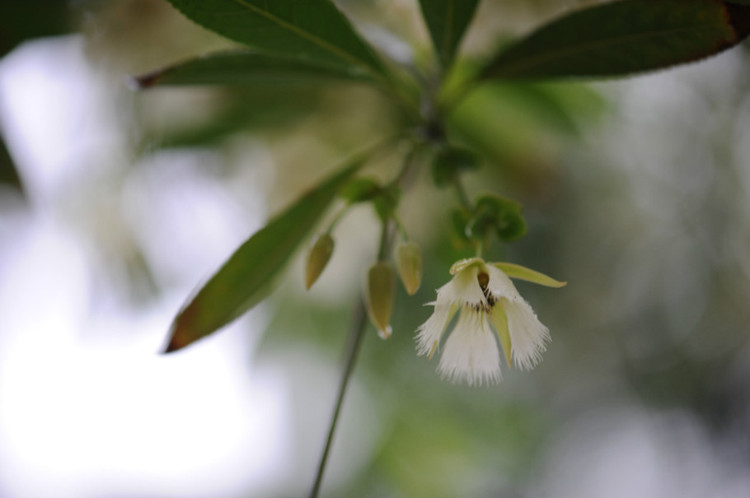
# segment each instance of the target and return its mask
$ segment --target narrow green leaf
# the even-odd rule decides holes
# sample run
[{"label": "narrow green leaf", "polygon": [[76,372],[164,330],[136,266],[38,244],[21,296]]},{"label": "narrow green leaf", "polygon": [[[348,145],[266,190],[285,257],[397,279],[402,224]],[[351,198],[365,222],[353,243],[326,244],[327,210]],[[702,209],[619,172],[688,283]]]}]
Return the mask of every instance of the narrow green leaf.
[{"label": "narrow green leaf", "polygon": [[558,288],[567,285],[567,282],[559,281],[539,272],[517,264],[502,262],[492,263],[492,265],[504,272],[509,278],[524,280],[544,286]]},{"label": "narrow green leaf", "polygon": [[300,59],[304,59],[353,71],[383,73],[383,65],[370,46],[357,34],[349,20],[328,0],[168,0],[183,14],[198,24],[221,35],[260,51]]},{"label": "narrow green leaf", "polygon": [[750,33],[750,8],[726,4],[718,0],[622,0],[572,13],[545,26],[500,53],[486,68],[483,74],[483,78],[520,78],[529,79],[567,77],[613,77],[663,68],[704,58],[713,55],[738,43]]},{"label": "narrow green leaf", "polygon": [[274,54],[265,54],[247,50],[235,50],[212,53],[202,57],[192,59],[134,78],[139,88],[148,88],[158,85],[233,85],[263,83],[308,83],[312,81],[347,80],[372,81],[366,74],[351,70],[351,68],[323,65],[310,60],[278,56]]},{"label": "narrow green leaf", "polygon": [[178,315],[172,325],[170,339],[165,353],[176,351],[224,326],[250,309],[266,297],[273,289],[275,282],[291,257],[308,235],[342,186],[361,165],[364,159],[359,157],[313,189],[242,244],[228,260],[195,295]]},{"label": "narrow green leaf", "polygon": [[434,46],[443,67],[449,67],[465,32],[473,16],[479,0],[420,0],[419,3]]}]

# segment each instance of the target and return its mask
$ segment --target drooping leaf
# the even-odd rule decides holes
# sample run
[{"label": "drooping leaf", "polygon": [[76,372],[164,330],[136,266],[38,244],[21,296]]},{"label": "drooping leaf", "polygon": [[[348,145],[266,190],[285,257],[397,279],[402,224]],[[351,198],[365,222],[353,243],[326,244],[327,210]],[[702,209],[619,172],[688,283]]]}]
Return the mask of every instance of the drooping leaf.
[{"label": "drooping leaf", "polygon": [[221,35],[263,52],[285,56],[298,60],[304,60],[366,73],[384,73],[384,68],[372,48],[357,34],[350,22],[330,0],[169,0],[171,4],[196,23]]},{"label": "drooping leaf", "polygon": [[464,34],[475,12],[479,0],[420,0],[419,3],[434,46],[443,67],[448,67],[451,63]]},{"label": "drooping leaf", "polygon": [[209,280],[188,303],[174,320],[166,353],[176,351],[213,332],[232,321],[267,297],[288,261],[308,235],[340,189],[363,162],[363,158],[357,158],[341,170],[328,178],[310,191],[243,243],[220,269]]},{"label": "drooping leaf", "polygon": [[483,73],[484,78],[514,78],[531,79],[569,77],[613,77],[663,68],[708,57],[737,44],[750,33],[750,8],[726,4],[718,0],[623,0],[582,10],[556,20],[509,47],[488,64]]},{"label": "drooping leaf", "polygon": [[233,85],[267,83],[300,83],[305,84],[311,81],[346,80],[371,81],[366,73],[354,71],[349,67],[322,65],[313,60],[303,59],[260,53],[248,50],[232,50],[219,52],[181,62],[134,78],[140,88],[148,88],[158,85]]}]

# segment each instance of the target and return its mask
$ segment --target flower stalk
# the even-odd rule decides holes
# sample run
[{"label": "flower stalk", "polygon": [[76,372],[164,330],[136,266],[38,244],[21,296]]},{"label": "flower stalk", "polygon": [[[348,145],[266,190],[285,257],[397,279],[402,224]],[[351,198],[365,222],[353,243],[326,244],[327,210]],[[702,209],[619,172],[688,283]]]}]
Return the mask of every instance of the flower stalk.
[{"label": "flower stalk", "polygon": [[[346,358],[330,423],[326,439],[309,497],[314,498],[318,497],[331,446],[336,429],[345,394],[355,366],[361,346],[367,319],[367,311],[364,301],[360,299],[355,311],[346,349]],[[383,223],[378,252],[378,261],[384,260],[389,251],[391,241],[390,232],[390,223]]]}]

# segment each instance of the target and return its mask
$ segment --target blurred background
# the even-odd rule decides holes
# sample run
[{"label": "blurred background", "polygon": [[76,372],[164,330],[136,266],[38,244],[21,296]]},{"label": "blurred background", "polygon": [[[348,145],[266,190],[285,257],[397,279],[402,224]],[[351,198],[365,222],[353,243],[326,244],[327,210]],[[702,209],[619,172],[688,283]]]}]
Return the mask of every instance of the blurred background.
[{"label": "blurred background", "polygon": [[[378,93],[353,85],[163,88],[139,93],[128,83],[131,76],[232,44],[184,20],[165,0],[2,1],[0,9],[0,497],[288,497],[304,495],[311,484],[332,407],[351,310],[376,250],[378,221],[368,205],[354,210],[336,230],[337,248],[330,266],[310,293],[303,290],[301,261],[295,261],[280,289],[270,299],[221,332],[178,353],[160,357],[170,322],[186,298],[256,229],[348,155],[386,135],[401,118]],[[518,262],[570,282],[560,290],[517,284],[554,337],[542,363],[532,372],[504,371],[504,381],[497,386],[473,388],[443,382],[435,372],[437,361],[415,356],[413,330],[428,317],[435,289],[448,280],[450,263],[468,254],[456,245],[447,222],[454,198],[432,185],[426,164],[398,211],[411,235],[423,248],[426,268],[422,289],[410,298],[399,288],[391,340],[383,341],[368,330],[323,486],[323,496],[412,497],[750,497],[750,146],[750,53],[746,44],[699,64],[617,82],[488,86],[464,102],[456,113],[457,139],[483,153],[485,166],[465,179],[470,193],[494,192],[523,201],[530,227],[528,237],[506,248],[494,247],[486,259]],[[339,2],[370,41],[399,60],[429,60],[429,45],[414,0],[352,0]],[[463,48],[473,57],[488,53],[498,42],[590,1],[484,0]],[[399,165],[396,151],[367,168],[366,175],[387,179]]]}]

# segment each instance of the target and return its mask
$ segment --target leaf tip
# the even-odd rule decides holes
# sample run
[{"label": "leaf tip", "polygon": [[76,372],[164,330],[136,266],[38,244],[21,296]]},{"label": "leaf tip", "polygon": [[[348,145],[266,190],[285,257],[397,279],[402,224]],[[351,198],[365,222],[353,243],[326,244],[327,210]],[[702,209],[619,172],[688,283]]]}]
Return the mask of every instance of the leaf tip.
[{"label": "leaf tip", "polygon": [[164,72],[160,70],[137,76],[130,76],[128,79],[129,86],[136,90],[143,90],[148,89],[156,85]]},{"label": "leaf tip", "polygon": [[750,35],[750,6],[734,4],[725,2],[724,4],[728,17],[728,21],[736,35],[738,42]]},{"label": "leaf tip", "polygon": [[190,333],[181,322],[181,316],[178,316],[175,320],[171,328],[170,327],[169,341],[167,345],[161,353],[166,355],[177,351],[187,346],[193,342],[193,340]]}]

